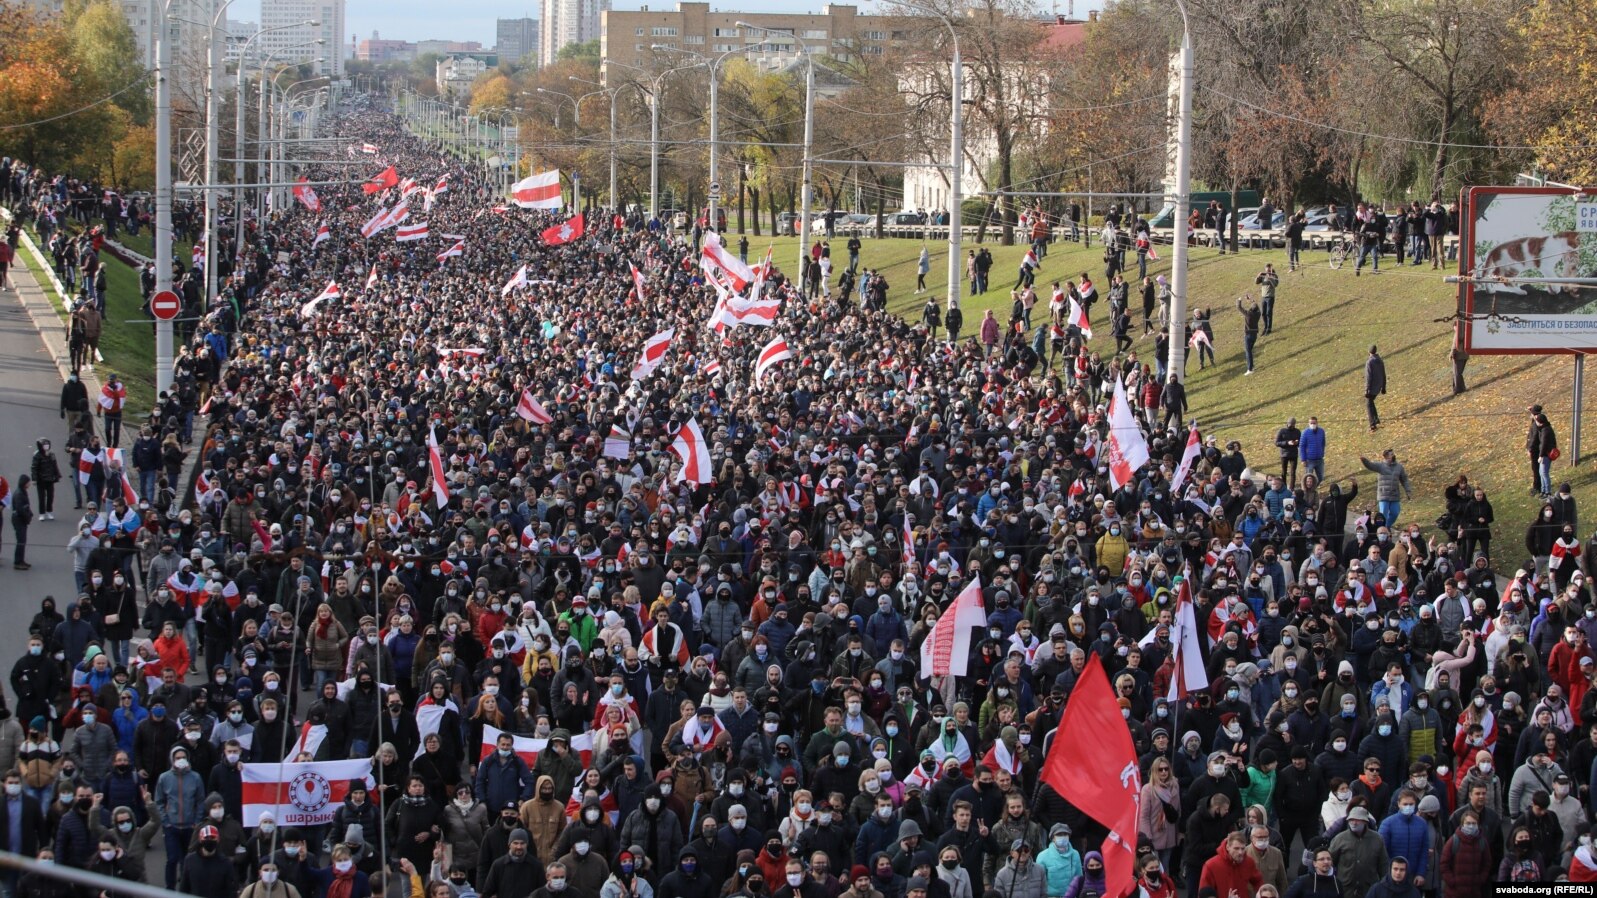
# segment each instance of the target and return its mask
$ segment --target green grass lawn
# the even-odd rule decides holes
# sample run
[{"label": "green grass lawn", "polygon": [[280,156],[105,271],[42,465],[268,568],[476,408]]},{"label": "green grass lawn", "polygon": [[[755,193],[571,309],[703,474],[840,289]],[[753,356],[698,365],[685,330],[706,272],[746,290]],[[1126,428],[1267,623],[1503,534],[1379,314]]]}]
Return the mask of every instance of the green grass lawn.
[{"label": "green grass lawn", "polygon": [[[155,253],[154,246],[153,231],[149,229],[143,229],[137,237],[132,235],[127,231],[120,231],[116,241],[129,250],[153,259]],[[192,243],[185,241],[179,241],[174,251],[174,258],[185,260],[191,258]]]},{"label": "green grass lawn", "polygon": [[[1256,291],[1253,278],[1269,261],[1285,272],[1285,250],[1259,250],[1224,256],[1201,246],[1190,253],[1190,306],[1211,307],[1218,364],[1202,371],[1189,364],[1190,407],[1205,435],[1240,441],[1250,462],[1260,471],[1279,470],[1273,434],[1291,416],[1301,424],[1315,414],[1328,432],[1327,477],[1358,475],[1362,499],[1374,502],[1374,478],[1358,461],[1391,446],[1407,467],[1416,492],[1402,514],[1428,528],[1443,509],[1441,491],[1461,473],[1485,488],[1496,509],[1498,546],[1517,545],[1539,502],[1528,495],[1528,466],[1522,448],[1526,405],[1543,404],[1567,451],[1554,466],[1554,482],[1570,481],[1578,497],[1590,496],[1597,479],[1590,466],[1575,467],[1567,449],[1571,410],[1572,364],[1560,357],[1475,356],[1465,372],[1469,391],[1452,396],[1450,364],[1451,324],[1433,320],[1453,313],[1457,290],[1428,268],[1390,267],[1378,275],[1330,269],[1323,252],[1305,254],[1306,267],[1281,277],[1273,334],[1259,338],[1255,374],[1245,377],[1237,297]],[[915,295],[915,267],[922,242],[909,239],[863,239],[861,266],[881,268],[890,283],[889,310],[916,321],[927,295]],[[987,241],[996,259],[988,294],[963,299],[967,335],[988,307],[1006,321],[1022,246],[1003,247]],[[1057,243],[1043,260],[1037,286],[1045,304],[1051,282],[1092,273],[1103,296],[1101,249]],[[1363,366],[1371,343],[1378,345],[1387,365],[1389,392],[1378,404],[1383,422],[1380,432],[1368,432],[1363,403]],[[931,242],[930,295],[946,295],[946,241]],[[776,264],[791,271],[797,255],[796,237],[774,240]],[[1092,347],[1108,356],[1115,346],[1106,321],[1099,318]],[[1153,337],[1139,337],[1134,348],[1140,359],[1152,361]],[[1170,247],[1163,247],[1149,274],[1169,273]],[[750,236],[749,256],[758,259],[774,241]],[[846,237],[831,240],[839,266],[846,265]],[[1140,295],[1133,293],[1133,334],[1141,335]]]},{"label": "green grass lawn", "polygon": [[[156,400],[154,335],[141,310],[142,302],[137,271],[123,263],[109,253],[102,251],[100,255],[107,268],[108,287],[100,350],[103,361],[96,366],[101,377],[114,370],[121,376],[128,390],[128,413],[130,418],[143,419]],[[65,323],[65,304],[50,285],[45,273],[34,268],[25,251],[23,256]],[[48,263],[49,257],[37,232],[30,227],[28,232]]]}]

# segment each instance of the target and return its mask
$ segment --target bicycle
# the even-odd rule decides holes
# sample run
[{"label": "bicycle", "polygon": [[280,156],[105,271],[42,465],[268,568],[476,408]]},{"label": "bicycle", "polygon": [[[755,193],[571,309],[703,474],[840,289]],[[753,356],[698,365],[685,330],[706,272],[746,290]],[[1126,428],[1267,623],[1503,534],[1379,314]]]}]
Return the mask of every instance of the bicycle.
[{"label": "bicycle", "polygon": [[1329,264],[1332,269],[1340,269],[1343,265],[1356,251],[1352,243],[1344,236],[1338,235],[1329,242]]}]

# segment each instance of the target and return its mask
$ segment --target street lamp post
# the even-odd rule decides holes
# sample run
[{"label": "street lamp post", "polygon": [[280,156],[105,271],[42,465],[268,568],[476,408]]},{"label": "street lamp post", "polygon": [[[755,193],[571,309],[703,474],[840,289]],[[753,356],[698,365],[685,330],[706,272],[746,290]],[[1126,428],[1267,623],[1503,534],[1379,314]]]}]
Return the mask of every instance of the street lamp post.
[{"label": "street lamp post", "polygon": [[[171,43],[173,24],[168,17],[171,0],[167,0],[156,25],[159,29],[157,48],[155,144],[155,172],[156,176],[154,252],[155,258],[155,287],[157,292],[171,291],[172,285],[172,213],[173,191],[171,148]],[[170,320],[157,320],[155,328],[156,356],[156,386],[158,393],[168,391],[173,387],[174,347],[174,323]]]},{"label": "street lamp post", "polygon": [[[241,185],[244,179],[245,111],[245,74],[249,48],[263,34],[300,27],[317,25],[313,20],[259,30],[247,40],[241,50],[236,76],[236,98],[234,182],[235,252],[241,249],[243,240],[243,189]],[[309,43],[324,44],[326,39],[317,39]]]},{"label": "street lamp post", "polygon": [[1171,311],[1169,317],[1167,374],[1185,383],[1185,336],[1188,277],[1188,219],[1190,200],[1191,141],[1194,80],[1194,54],[1187,11],[1182,0],[1177,0],[1177,7],[1182,18],[1183,32],[1180,59],[1179,109],[1176,160],[1175,212],[1173,226]]},{"label": "street lamp post", "polygon": [[[651,95],[651,154],[650,177],[650,220],[657,219],[659,212],[659,120],[663,85],[663,80],[666,76],[675,72],[697,67],[700,63],[667,69],[652,77],[653,88]],[[647,70],[606,59],[605,64],[641,72],[648,76]]]},{"label": "street lamp post", "polygon": [[947,273],[947,308],[959,308],[962,279],[962,230],[963,226],[961,184],[964,158],[963,119],[963,67],[958,35],[950,19],[944,14],[931,8],[898,0],[901,5],[939,18],[948,29],[953,45],[953,55],[951,67],[950,114],[951,143],[950,148],[950,198]]},{"label": "street lamp post", "polygon": [[576,76],[568,76],[573,81],[600,87],[602,89],[593,93],[602,93],[606,95],[609,103],[609,198],[612,212],[620,213],[619,199],[617,193],[617,131],[616,98],[619,88],[613,87],[605,87],[597,82],[589,81]]},{"label": "street lamp post", "polygon": [[805,89],[805,110],[803,148],[800,222],[799,243],[799,278],[803,277],[808,251],[811,215],[813,180],[813,156],[812,152],[815,98],[815,70],[814,55],[806,41],[795,33],[781,32],[739,21],[736,27],[784,38],[791,37],[798,42],[807,62]]},{"label": "street lamp post", "polygon": [[724,52],[712,62],[707,56],[694,51],[668,45],[652,44],[650,50],[661,52],[674,52],[696,57],[710,63],[709,179],[711,188],[708,192],[708,215],[709,227],[719,231],[720,182],[718,172],[719,143],[718,104],[718,88],[721,66],[731,55],[740,55],[771,42],[768,38],[757,43]]}]

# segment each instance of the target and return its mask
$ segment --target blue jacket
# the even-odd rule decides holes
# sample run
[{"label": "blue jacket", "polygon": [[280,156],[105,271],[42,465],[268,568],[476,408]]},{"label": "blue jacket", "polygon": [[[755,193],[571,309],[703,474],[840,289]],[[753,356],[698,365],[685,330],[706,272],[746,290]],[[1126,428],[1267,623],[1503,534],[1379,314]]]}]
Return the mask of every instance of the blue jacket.
[{"label": "blue jacket", "polygon": [[1379,832],[1389,857],[1403,857],[1409,861],[1409,877],[1422,876],[1429,878],[1428,863],[1429,848],[1431,840],[1429,824],[1417,815],[1403,815],[1399,813],[1386,818],[1379,827]]},{"label": "blue jacket", "polygon": [[878,852],[887,850],[895,841],[900,824],[896,817],[883,821],[873,814],[860,828],[855,840],[854,849],[854,865],[867,865],[871,857]]},{"label": "blue jacket", "polygon": [[116,735],[117,749],[132,753],[134,749],[134,738],[137,726],[150,714],[142,705],[138,693],[130,689],[124,693],[132,696],[132,703],[129,709],[117,708],[111,715],[111,725]]},{"label": "blue jacket", "polygon": [[1299,456],[1302,461],[1316,461],[1324,458],[1326,444],[1325,429],[1317,427],[1315,428],[1304,428],[1301,433],[1299,444]]},{"label": "blue jacket", "polygon": [[503,808],[509,802],[521,803],[532,798],[534,793],[535,778],[524,760],[513,753],[507,761],[494,754],[480,763],[474,785],[476,797],[490,808]]},{"label": "blue jacket", "polygon": [[161,774],[157,781],[154,799],[162,824],[183,827],[193,827],[201,818],[206,787],[199,775],[191,769],[180,772],[169,770]]}]

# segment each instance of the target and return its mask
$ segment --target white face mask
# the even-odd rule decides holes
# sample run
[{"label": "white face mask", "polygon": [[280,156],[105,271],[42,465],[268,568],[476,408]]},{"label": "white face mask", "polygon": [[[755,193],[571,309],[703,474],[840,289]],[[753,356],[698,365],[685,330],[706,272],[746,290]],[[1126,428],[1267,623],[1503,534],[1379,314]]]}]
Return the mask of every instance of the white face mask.
[{"label": "white face mask", "polygon": [[270,886],[278,880],[278,872],[274,870],[275,871],[261,871],[260,876],[260,881]]},{"label": "white face mask", "polygon": [[115,859],[116,855],[115,849],[109,850],[102,850],[98,852],[101,859],[105,861],[109,862]]},{"label": "white face mask", "polygon": [[353,868],[353,862],[349,860],[341,860],[335,862],[334,865],[335,870],[339,873],[347,873]]}]

